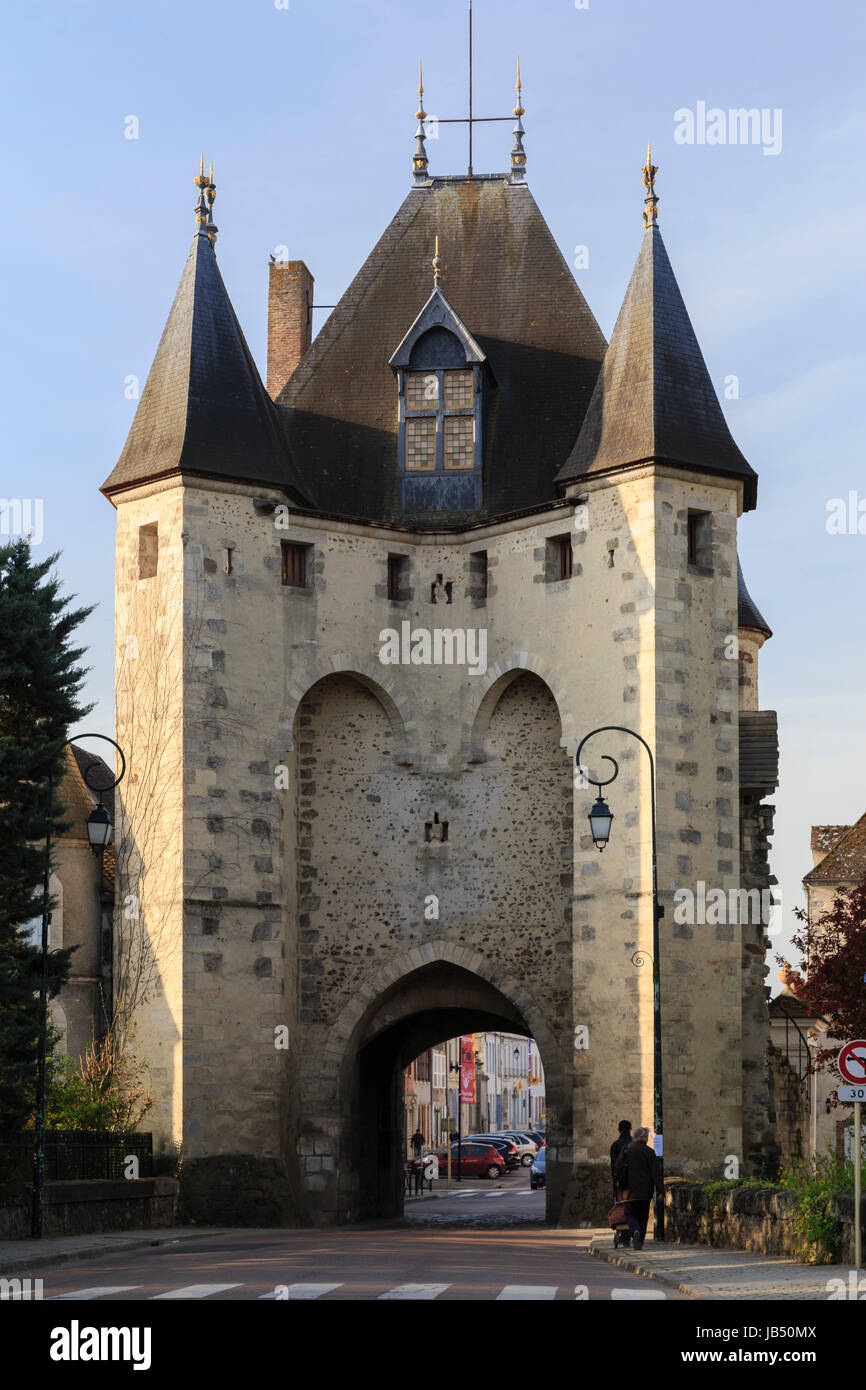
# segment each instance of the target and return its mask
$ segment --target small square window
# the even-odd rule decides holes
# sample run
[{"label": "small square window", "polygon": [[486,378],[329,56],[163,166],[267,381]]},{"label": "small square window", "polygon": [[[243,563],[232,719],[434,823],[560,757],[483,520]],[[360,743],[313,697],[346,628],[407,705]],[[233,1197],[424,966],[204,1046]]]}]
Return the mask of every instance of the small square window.
[{"label": "small square window", "polygon": [[470,416],[445,417],[444,452],[444,465],[446,469],[472,469],[474,462],[474,418]]},{"label": "small square window", "polygon": [[436,470],[436,419],[422,417],[417,419],[408,419],[406,423],[406,469],[412,471]]},{"label": "small square window", "polygon": [[573,574],[573,556],[571,536],[567,534],[546,539],[546,576],[547,582],[555,582],[571,579]]},{"label": "small square window", "polygon": [[283,540],[281,544],[281,585],[302,588],[307,587],[307,556],[310,546],[305,544],[291,542]]},{"label": "small square window", "polygon": [[139,579],[146,579],[156,576],[158,564],[158,523],[151,523],[139,527]]},{"label": "small square window", "polygon": [[706,512],[689,511],[687,521],[687,564],[708,571],[712,566],[712,513]]},{"label": "small square window", "polygon": [[408,373],[406,380],[406,411],[435,411],[438,403],[438,378],[435,372],[419,373]]},{"label": "small square window", "polygon": [[474,373],[470,371],[448,371],[444,373],[445,389],[445,410],[472,408],[474,403]]},{"label": "small square window", "polygon": [[400,601],[410,597],[408,590],[409,570],[410,561],[408,556],[389,554],[388,559],[387,586],[387,596],[390,601]]}]

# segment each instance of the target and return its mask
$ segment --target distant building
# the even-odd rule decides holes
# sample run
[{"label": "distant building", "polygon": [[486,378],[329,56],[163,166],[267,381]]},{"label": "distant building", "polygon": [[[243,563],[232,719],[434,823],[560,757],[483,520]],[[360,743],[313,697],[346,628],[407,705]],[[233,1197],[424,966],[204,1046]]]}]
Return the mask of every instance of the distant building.
[{"label": "distant building", "polygon": [[[68,747],[65,756],[65,771],[59,788],[66,828],[53,838],[53,867],[49,888],[55,903],[49,918],[48,944],[51,949],[77,947],[71,958],[71,970],[66,984],[49,1006],[51,1020],[62,1034],[56,1050],[80,1057],[94,1036],[102,1037],[112,1001],[112,922],[114,906],[114,849],[111,843],[102,856],[93,855],[89,843],[85,822],[100,798],[84,781],[84,772],[92,767],[91,780],[108,786],[114,775],[102,759],[77,747]],[[38,944],[41,938],[41,920],[31,924],[31,938]],[[113,819],[113,792],[107,792],[102,799]]]},{"label": "distant building", "polygon": [[[778,974],[783,987],[770,1003],[771,1068],[775,1103],[774,1119],[784,1158],[823,1155],[829,1146],[842,1153],[845,1131],[851,1124],[851,1107],[830,1104],[840,1080],[833,1069],[810,1074],[806,1073],[812,1054],[829,1045],[826,1021],[816,1017],[798,1000],[798,985],[802,983],[799,973],[785,966]],[[866,879],[866,813],[852,825],[814,825],[811,831],[812,868],[803,878],[809,924],[814,925],[831,906],[838,891],[852,888]],[[799,1087],[791,1085],[790,1072],[799,1079]]]}]

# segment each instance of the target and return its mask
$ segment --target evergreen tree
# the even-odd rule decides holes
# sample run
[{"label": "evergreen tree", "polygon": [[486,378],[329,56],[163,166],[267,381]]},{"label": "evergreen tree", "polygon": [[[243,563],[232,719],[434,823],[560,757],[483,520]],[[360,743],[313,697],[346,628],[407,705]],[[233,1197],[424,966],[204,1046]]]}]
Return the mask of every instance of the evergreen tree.
[{"label": "evergreen tree", "polygon": [[[53,834],[62,829],[62,808],[57,798],[70,726],[90,710],[77,702],[85,672],[77,663],[85,649],[71,647],[69,638],[93,609],[70,610],[56,577],[48,575],[58,556],[34,562],[27,539],[0,546],[0,1141],[13,1141],[34,1110],[40,1021],[39,993],[41,973],[39,946],[30,943],[21,927],[43,913],[46,830],[50,819]],[[49,951],[47,978],[49,995],[53,997],[68,977],[70,950]]]}]

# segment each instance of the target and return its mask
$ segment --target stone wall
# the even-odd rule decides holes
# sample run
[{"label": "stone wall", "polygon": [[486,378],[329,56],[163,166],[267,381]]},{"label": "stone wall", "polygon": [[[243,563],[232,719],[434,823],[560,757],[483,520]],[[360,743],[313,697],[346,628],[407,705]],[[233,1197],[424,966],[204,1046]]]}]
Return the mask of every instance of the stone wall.
[{"label": "stone wall", "polygon": [[[579,737],[602,723],[638,731],[656,752],[662,992],[667,1171],[714,1177],[743,1146],[743,1030],[761,1024],[743,1009],[743,939],[738,924],[675,924],[672,896],[682,886],[740,887],[736,662],[726,658],[724,637],[736,629],[736,485],[647,465],[620,479],[589,479],[582,526],[571,502],[459,533],[418,533],[298,513],[276,526],[277,494],[203,480],[145,486],[118,499],[118,739],[131,756],[124,796],[129,852],[119,870],[117,931],[125,930],[124,903],[138,897],[157,971],[137,1041],[153,1072],[155,1131],[167,1147],[182,1146],[183,1182],[211,1188],[213,1219],[242,1219],[228,1177],[241,1154],[260,1163],[269,1184],[286,1174],[279,1209],[305,1220],[348,1220],[358,1215],[358,1123],[368,1151],[394,1128],[390,1075],[411,1043],[419,1050],[455,1032],[495,1026],[537,1037],[548,1085],[549,1214],[591,1219],[607,1181],[607,1152],[620,1118],[652,1124],[651,831],[648,758],[628,734],[598,736],[585,756],[593,774],[607,775],[603,754],[618,759],[621,774],[609,792],[615,831],[600,857],[585,822],[592,793],[571,779]],[[382,632],[405,621],[424,629],[484,630],[488,669],[473,674],[466,665],[382,662]],[[687,567],[687,516],[691,509],[712,513],[712,567]],[[136,569],[138,526],[159,524],[157,575],[141,579]],[[305,586],[281,585],[281,541],[308,547]],[[573,577],[551,579],[547,543],[572,536]],[[388,554],[405,555],[409,570],[399,597],[387,597]],[[379,1080],[366,1085],[364,1063],[378,1048]],[[483,550],[492,582],[483,597],[476,574]],[[148,778],[161,779],[162,801],[148,799]]]},{"label": "stone wall", "polygon": [[[178,1181],[172,1178],[47,1181],[44,1191],[44,1236],[58,1236],[171,1227],[177,1223]],[[31,1231],[30,1190],[14,1192],[0,1189],[0,1240],[28,1239]]]},{"label": "stone wall", "polygon": [[[742,1000],[743,1022],[742,1067],[743,1103],[743,1146],[740,1155],[741,1173],[748,1176],[774,1175],[779,1161],[779,1137],[770,1124],[771,1106],[768,1046],[769,1024],[766,953],[770,946],[764,921],[749,920],[742,925]],[[769,853],[775,807],[761,803],[760,795],[741,792],[739,798],[741,887],[762,893],[778,882],[770,872]]]},{"label": "stone wall", "polygon": [[[798,1198],[795,1192],[780,1189],[751,1187],[735,1188],[711,1197],[698,1185],[681,1182],[668,1185],[665,1197],[665,1234],[668,1241],[742,1250],[799,1259],[789,1218]],[[838,1255],[838,1264],[854,1264],[853,1196],[842,1194],[832,1200],[832,1213],[843,1223],[844,1235]],[[861,1203],[861,1230],[866,1229],[866,1197]]]}]

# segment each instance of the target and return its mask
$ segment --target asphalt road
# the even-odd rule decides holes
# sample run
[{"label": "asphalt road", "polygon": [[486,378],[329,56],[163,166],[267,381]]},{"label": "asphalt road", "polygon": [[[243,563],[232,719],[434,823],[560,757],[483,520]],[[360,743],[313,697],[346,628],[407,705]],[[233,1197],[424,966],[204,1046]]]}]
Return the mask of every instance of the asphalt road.
[{"label": "asphalt road", "polygon": [[44,1301],[59,1300],[65,1303],[155,1300],[217,1301],[292,1300],[378,1300],[382,1299],[516,1301],[667,1297],[674,1300],[682,1296],[577,1251],[575,1233],[537,1227],[482,1229],[470,1223],[438,1229],[406,1226],[348,1227],[324,1231],[238,1231],[41,1271]]},{"label": "asphalt road", "polygon": [[500,1181],[468,1178],[444,1196],[445,1182],[436,1185],[437,1196],[406,1202],[404,1221],[322,1230],[242,1230],[41,1270],[44,1300],[68,1303],[138,1302],[142,1300],[217,1301],[407,1300],[556,1301],[666,1298],[681,1301],[684,1296],[579,1252],[575,1233],[545,1227],[545,1191],[530,1192],[528,1169],[519,1169]]}]

